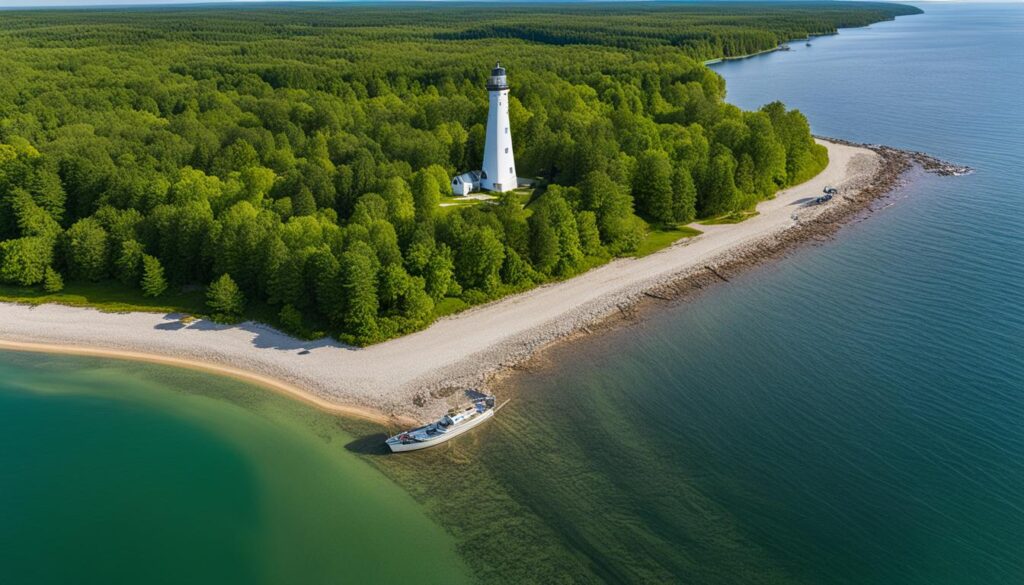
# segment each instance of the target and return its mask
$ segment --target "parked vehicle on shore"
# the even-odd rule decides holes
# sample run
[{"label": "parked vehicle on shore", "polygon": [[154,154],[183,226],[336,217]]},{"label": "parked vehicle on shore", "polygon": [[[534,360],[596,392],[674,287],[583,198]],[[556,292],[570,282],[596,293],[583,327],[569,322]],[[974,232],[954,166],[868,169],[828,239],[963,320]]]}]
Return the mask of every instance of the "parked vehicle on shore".
[{"label": "parked vehicle on shore", "polygon": [[838,192],[837,188],[830,186],[826,186],[823,190],[823,194],[815,199],[814,202],[818,204],[824,203],[831,200]]}]

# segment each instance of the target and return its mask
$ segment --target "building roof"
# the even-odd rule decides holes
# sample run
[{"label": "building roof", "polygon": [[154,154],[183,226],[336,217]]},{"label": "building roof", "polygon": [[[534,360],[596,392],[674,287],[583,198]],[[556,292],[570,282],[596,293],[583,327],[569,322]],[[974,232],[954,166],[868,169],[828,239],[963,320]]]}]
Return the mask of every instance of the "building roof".
[{"label": "building roof", "polygon": [[451,180],[460,179],[465,183],[471,183],[469,184],[480,183],[481,175],[480,171],[471,171],[456,176]]},{"label": "building roof", "polygon": [[497,91],[510,89],[509,88],[507,81],[505,68],[500,65],[499,61],[492,70],[486,86],[489,91]]}]

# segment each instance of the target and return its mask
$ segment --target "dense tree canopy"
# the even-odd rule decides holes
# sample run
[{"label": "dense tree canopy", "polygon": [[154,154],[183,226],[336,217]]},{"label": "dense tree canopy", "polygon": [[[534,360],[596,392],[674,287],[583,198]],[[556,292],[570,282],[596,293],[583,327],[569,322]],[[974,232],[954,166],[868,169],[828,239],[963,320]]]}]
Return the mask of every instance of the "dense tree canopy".
[{"label": "dense tree canopy", "polygon": [[[827,163],[825,150],[813,142],[805,116],[776,102],[749,113],[724,102],[725,83],[700,60],[766,50],[782,41],[893,17],[916,9],[884,4],[802,3],[740,5],[563,5],[472,8],[465,6],[344,6],[5,12],[0,24],[0,261],[0,282],[58,290],[63,282],[117,280],[154,297],[182,287],[209,287],[211,310],[234,319],[248,306],[270,306],[284,328],[298,332],[319,328],[355,343],[368,343],[424,327],[449,302],[476,303],[576,272],[637,248],[650,226],[668,226],[748,208],[781,188],[809,178]],[[540,179],[534,193],[507,194],[490,205],[440,207],[451,174],[480,167],[488,102],[484,80],[497,59],[508,65],[511,84],[510,115],[519,174]]]}]

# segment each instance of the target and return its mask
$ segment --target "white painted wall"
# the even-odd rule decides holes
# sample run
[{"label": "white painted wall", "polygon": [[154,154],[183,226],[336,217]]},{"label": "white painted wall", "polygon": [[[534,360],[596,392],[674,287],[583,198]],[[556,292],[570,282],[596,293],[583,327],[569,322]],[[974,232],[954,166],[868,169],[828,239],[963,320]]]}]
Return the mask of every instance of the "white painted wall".
[{"label": "white painted wall", "polygon": [[509,91],[504,76],[490,77],[491,85],[504,86],[504,89],[488,91],[490,100],[482,170],[486,177],[481,179],[481,185],[484,189],[497,192],[514,190],[517,186],[517,181],[508,112],[509,106]]},{"label": "white painted wall", "polygon": [[475,186],[469,173],[467,173],[453,178],[451,182],[452,192],[452,196],[465,196],[472,192]]}]

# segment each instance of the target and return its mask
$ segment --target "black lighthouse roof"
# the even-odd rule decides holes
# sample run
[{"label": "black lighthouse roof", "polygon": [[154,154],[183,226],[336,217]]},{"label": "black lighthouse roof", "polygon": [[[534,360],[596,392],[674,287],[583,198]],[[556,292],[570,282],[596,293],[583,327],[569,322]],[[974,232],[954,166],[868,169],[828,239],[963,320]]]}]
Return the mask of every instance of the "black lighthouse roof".
[{"label": "black lighthouse roof", "polygon": [[487,90],[492,91],[506,90],[510,88],[507,83],[506,72],[505,68],[498,62],[492,70],[487,83]]}]

